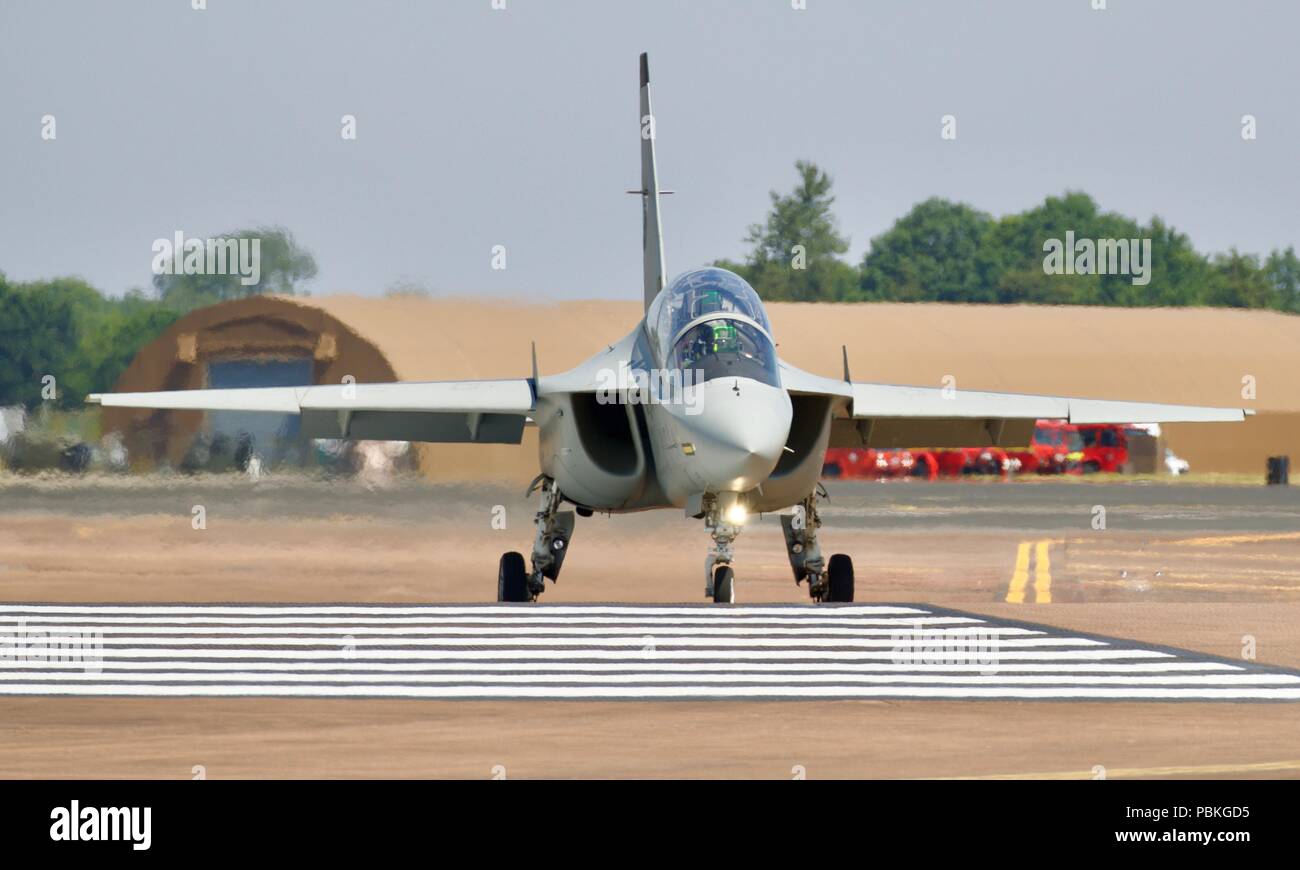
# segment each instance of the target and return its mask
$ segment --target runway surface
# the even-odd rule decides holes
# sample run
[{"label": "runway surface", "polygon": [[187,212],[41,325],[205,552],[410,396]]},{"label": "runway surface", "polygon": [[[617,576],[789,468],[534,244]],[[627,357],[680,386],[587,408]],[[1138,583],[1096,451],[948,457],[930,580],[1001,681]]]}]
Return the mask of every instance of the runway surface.
[{"label": "runway surface", "polygon": [[991,700],[1300,701],[1300,672],[918,604],[696,606],[692,605],[464,605],[0,604],[0,694],[165,697],[402,698],[497,700]]}]

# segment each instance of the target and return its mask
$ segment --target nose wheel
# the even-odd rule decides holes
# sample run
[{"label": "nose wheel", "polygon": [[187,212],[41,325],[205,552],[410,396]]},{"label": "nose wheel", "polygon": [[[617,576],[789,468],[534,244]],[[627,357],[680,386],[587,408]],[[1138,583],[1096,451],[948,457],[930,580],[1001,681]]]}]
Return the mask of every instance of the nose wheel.
[{"label": "nose wheel", "polygon": [[706,503],[705,524],[712,537],[713,545],[705,561],[706,596],[711,598],[714,603],[735,603],[735,577],[731,563],[733,559],[733,543],[743,526],[729,522],[716,499],[711,499]]},{"label": "nose wheel", "polygon": [[735,603],[734,590],[734,572],[732,567],[728,565],[715,567],[713,575],[713,603]]}]

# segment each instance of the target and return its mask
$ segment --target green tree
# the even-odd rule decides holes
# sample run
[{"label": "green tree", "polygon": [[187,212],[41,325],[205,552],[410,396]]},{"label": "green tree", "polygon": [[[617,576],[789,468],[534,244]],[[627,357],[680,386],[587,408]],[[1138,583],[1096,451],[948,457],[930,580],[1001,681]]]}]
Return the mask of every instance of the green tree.
[{"label": "green tree", "polygon": [[1050,305],[1091,304],[1102,292],[1098,275],[1059,275],[1046,273],[1040,263],[1033,266],[1010,269],[1002,272],[998,279],[994,294],[997,302],[1009,304],[1045,304]]},{"label": "green tree", "polygon": [[[1088,194],[1072,190],[1022,212],[995,219],[964,204],[934,198],[918,205],[875,240],[860,267],[863,296],[873,299],[1134,306],[1214,304],[1266,304],[1269,296],[1245,277],[1246,262],[1217,272],[1208,259],[1194,250],[1188,237],[1154,217],[1148,227],[1117,213],[1102,211]],[[1048,240],[1068,241],[1072,232],[1074,240],[1130,240],[1145,257],[1145,240],[1150,240],[1150,283],[1135,285],[1132,274],[1051,274],[1044,265]],[[1276,281],[1284,285],[1288,274],[1283,256],[1278,254]]]},{"label": "green tree", "polygon": [[750,225],[745,241],[754,247],[744,263],[720,261],[716,264],[737,272],[756,288],[764,299],[802,301],[843,299],[854,295],[855,274],[851,266],[838,258],[848,250],[849,240],[840,234],[833,212],[832,179],[812,162],[800,160],[795,165],[799,179],[793,191],[785,195],[770,191],[771,207],[764,223]]},{"label": "green tree", "polygon": [[87,325],[83,347],[80,355],[85,374],[84,386],[80,381],[74,385],[85,392],[110,390],[141,348],[160,334],[181,316],[181,312],[163,305],[137,289],[129,292],[121,300],[110,300],[100,316],[91,320]]},{"label": "green tree", "polygon": [[259,240],[260,276],[256,284],[244,285],[235,265],[228,269],[228,274],[161,274],[153,276],[153,284],[160,299],[170,307],[185,311],[224,300],[262,294],[296,295],[300,290],[300,285],[316,276],[317,264],[312,254],[298,245],[292,233],[282,227],[269,226],[238,230],[218,236],[225,239]]},{"label": "green tree", "polygon": [[1289,246],[1283,251],[1273,250],[1263,266],[1267,279],[1276,291],[1276,305],[1283,310],[1300,314],[1300,260],[1297,256],[1293,247]]},{"label": "green tree", "polygon": [[0,272],[0,405],[21,404],[31,408],[44,402],[43,389],[47,375],[54,378],[55,406],[65,408],[80,406],[88,392],[109,390],[140,348],[181,315],[136,290],[122,299],[108,299],[79,278],[63,278],[25,283],[10,283]]},{"label": "green tree", "polygon": [[995,286],[1004,266],[996,248],[989,245],[989,236],[994,224],[990,216],[963,204],[932,198],[917,205],[883,234],[874,238],[861,264],[860,287],[865,299],[911,301],[929,300],[993,302]]},{"label": "green tree", "polygon": [[1211,305],[1223,307],[1254,308],[1279,307],[1279,294],[1260,265],[1258,256],[1240,253],[1234,248],[1225,254],[1217,254],[1212,261],[1213,270],[1206,302]]},{"label": "green tree", "polygon": [[80,400],[76,385],[80,372],[80,352],[89,310],[103,303],[102,297],[80,279],[64,278],[26,284],[12,284],[0,276],[0,405],[19,404],[33,407],[43,401],[42,392],[51,376],[57,402],[64,407]]},{"label": "green tree", "polygon": [[1155,306],[1173,306],[1206,305],[1212,273],[1208,259],[1194,249],[1188,236],[1178,232],[1156,216],[1144,233],[1152,239],[1152,280],[1141,295],[1139,304]]},{"label": "green tree", "polygon": [[[1044,268],[1045,246],[1049,240],[1067,241],[1069,232],[1076,239],[1132,239],[1141,236],[1141,229],[1136,222],[1116,214],[1101,212],[1093,199],[1085,193],[1075,191],[1056,197],[1047,197],[1041,205],[998,220],[989,240],[1010,273],[1000,276],[998,302],[1047,301],[1065,304],[1141,304],[1141,293],[1134,293],[1135,288],[1129,275],[1101,275],[1093,274],[1047,275]],[[1045,287],[1053,288],[1050,300],[1034,298]],[[1067,250],[1065,256],[1073,258],[1073,253]],[[1044,277],[1033,276],[1035,271]]]}]

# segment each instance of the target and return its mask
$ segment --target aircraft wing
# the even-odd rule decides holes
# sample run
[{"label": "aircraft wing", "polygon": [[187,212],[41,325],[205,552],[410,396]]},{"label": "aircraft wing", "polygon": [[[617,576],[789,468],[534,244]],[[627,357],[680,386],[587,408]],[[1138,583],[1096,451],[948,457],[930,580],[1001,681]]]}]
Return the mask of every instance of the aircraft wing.
[{"label": "aircraft wing", "polygon": [[1027,394],[988,392],[882,384],[852,383],[847,417],[836,422],[831,442],[838,446],[906,447],[1011,446],[1028,444],[1038,419],[1055,419],[1077,424],[1116,423],[1241,422],[1249,412],[1239,408],[1231,408],[1088,399]]},{"label": "aircraft wing", "polygon": [[1239,422],[1254,411],[1232,408],[1105,400],[869,383],[853,383],[814,375],[781,362],[781,380],[792,395],[824,396],[831,400],[835,409],[830,446],[917,447],[1014,446],[1029,444],[1037,419],[1062,420],[1077,424],[1120,423]]},{"label": "aircraft wing", "polygon": [[92,394],[87,401],[104,406],[153,409],[261,412],[301,415],[303,435],[314,438],[343,438],[461,443],[521,443],[523,427],[536,406],[533,381],[522,379],[496,380],[332,385]]},{"label": "aircraft wing", "polygon": [[1114,401],[1013,393],[990,392],[882,384],[846,383],[850,397],[845,418],[835,421],[832,436],[832,446],[908,447],[1011,446],[1028,444],[1038,419],[1055,419],[1077,424],[1120,423],[1241,422],[1249,412],[1243,409],[1139,402]]}]

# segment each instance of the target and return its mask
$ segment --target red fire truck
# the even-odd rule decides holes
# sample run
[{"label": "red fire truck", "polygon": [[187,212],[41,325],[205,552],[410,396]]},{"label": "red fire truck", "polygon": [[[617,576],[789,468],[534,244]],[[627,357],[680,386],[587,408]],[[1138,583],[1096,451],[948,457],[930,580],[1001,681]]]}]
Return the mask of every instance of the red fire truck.
[{"label": "red fire truck", "polygon": [[1084,473],[1103,472],[1117,473],[1122,472],[1129,459],[1128,444],[1124,425],[1081,425],[1077,427],[1082,438],[1083,444],[1082,464]]},{"label": "red fire truck", "polygon": [[1012,450],[1009,455],[1019,462],[1019,472],[1024,473],[1053,474],[1082,472],[1083,442],[1078,426],[1059,421],[1039,420],[1035,428],[1031,443],[1025,447]]},{"label": "red fire truck", "polygon": [[873,448],[833,448],[827,451],[823,473],[827,477],[880,480],[893,478],[918,477],[929,479],[975,475],[1047,474],[1109,472],[1121,472],[1128,460],[1127,439],[1122,425],[1076,425],[1060,421],[1042,420],[1036,424],[1031,444],[1023,448],[978,447],[943,449],[878,450]]},{"label": "red fire truck", "polygon": [[914,477],[935,479],[941,472],[932,452],[926,451],[898,450],[879,450],[872,448],[832,448],[827,451],[823,468],[823,477],[832,478],[880,480]]}]

